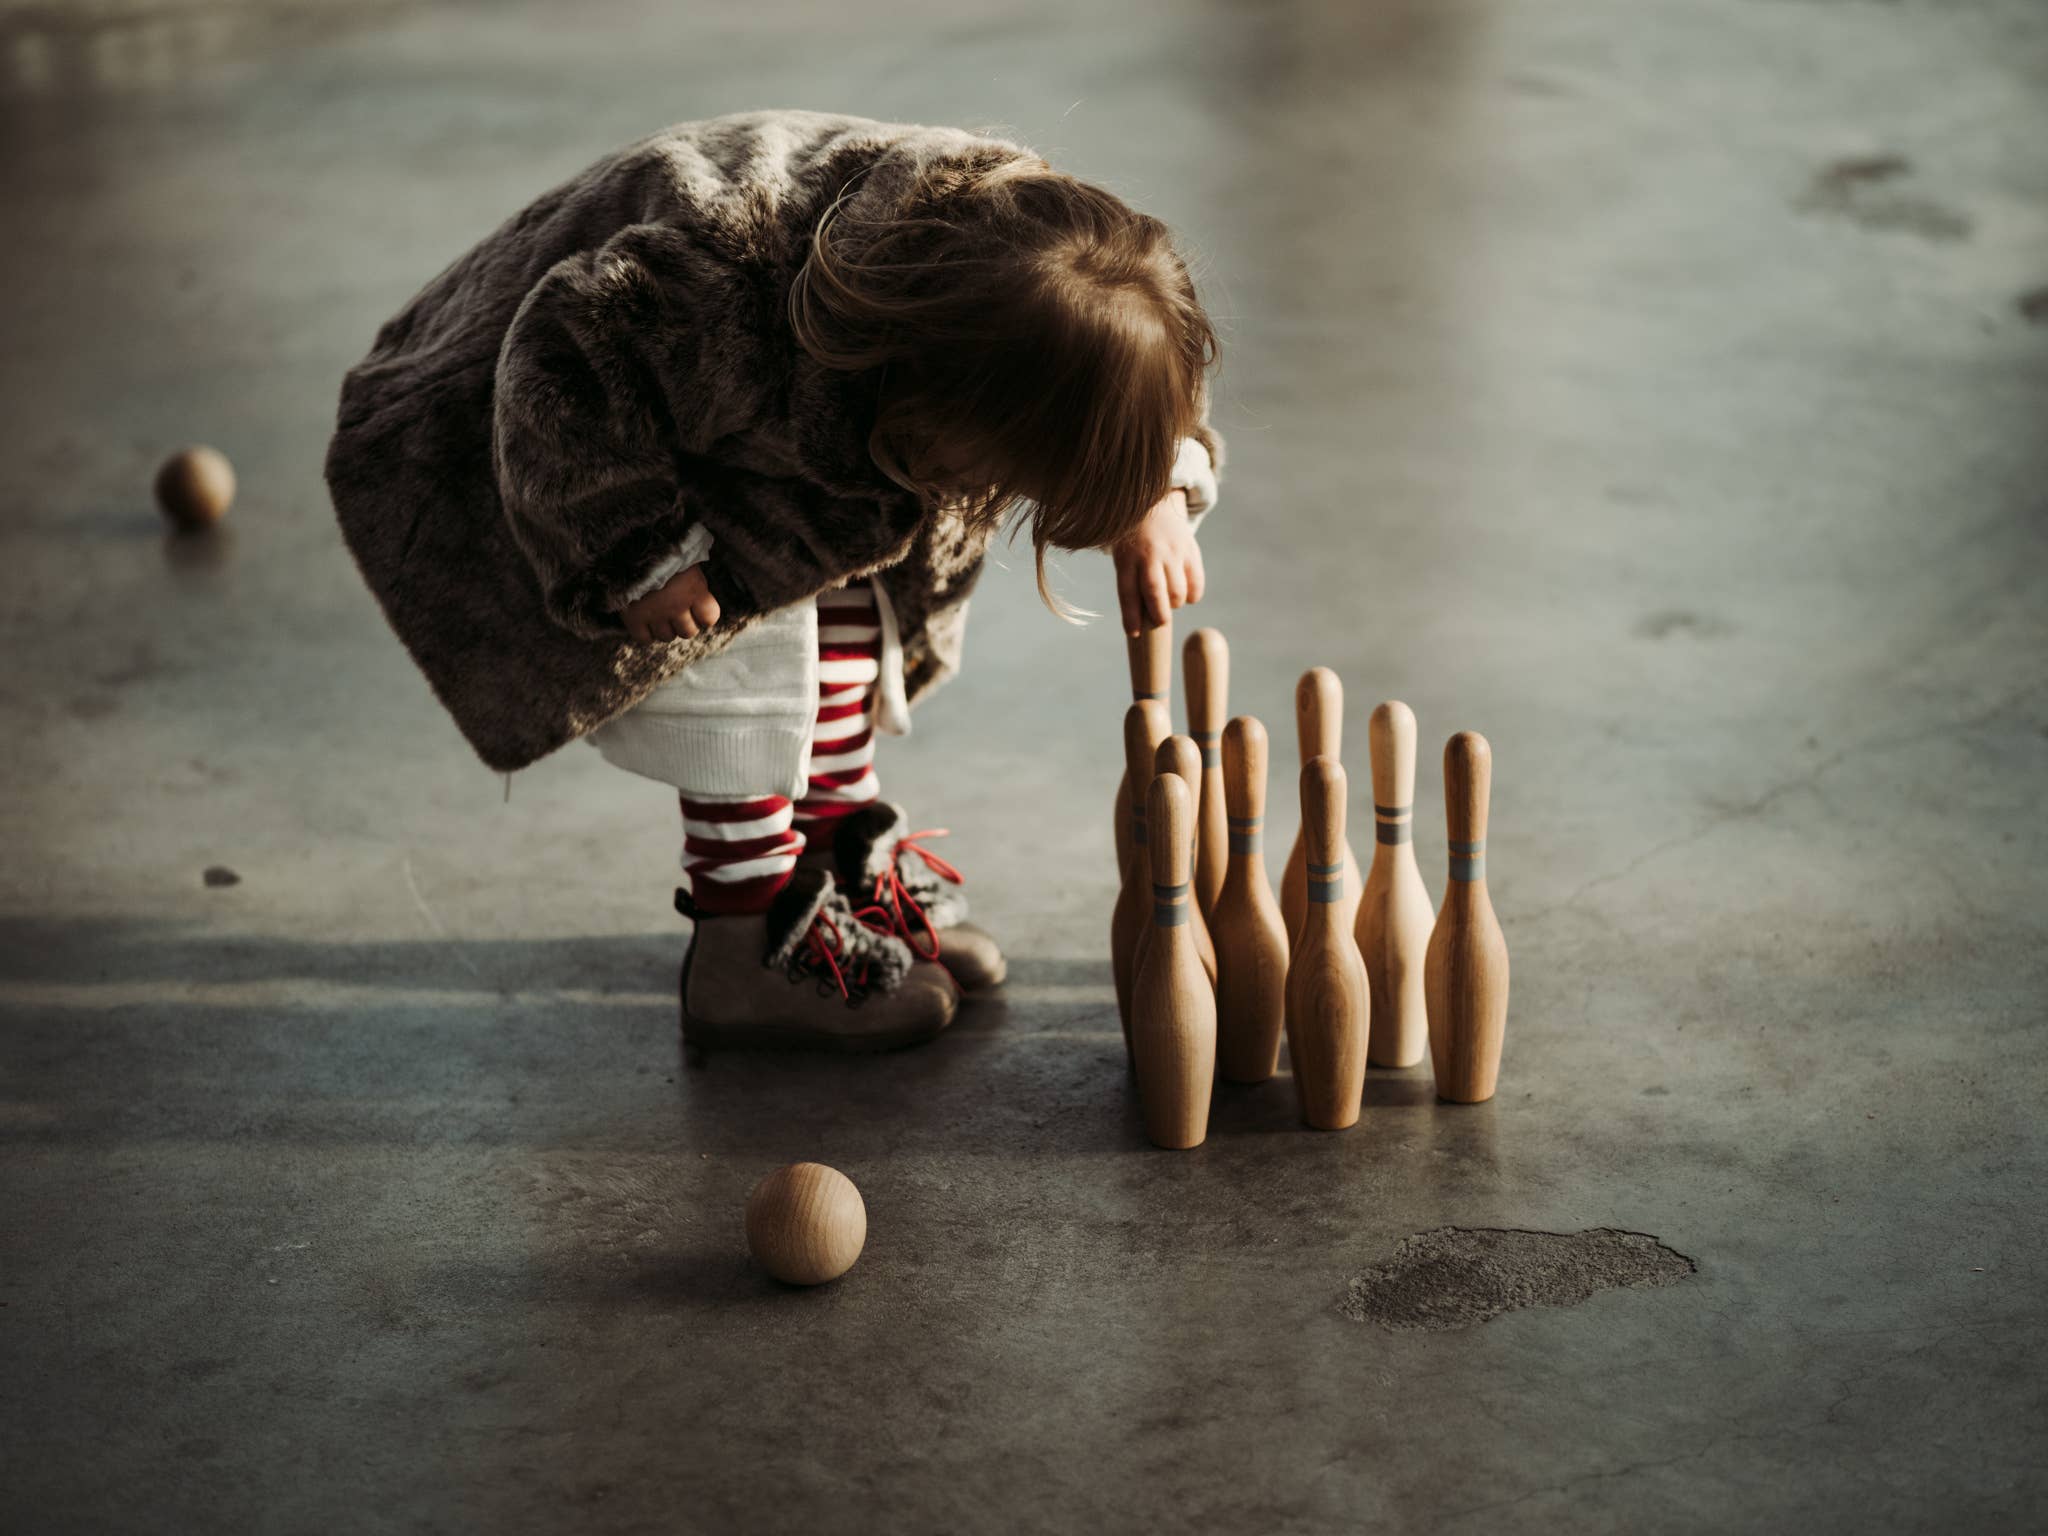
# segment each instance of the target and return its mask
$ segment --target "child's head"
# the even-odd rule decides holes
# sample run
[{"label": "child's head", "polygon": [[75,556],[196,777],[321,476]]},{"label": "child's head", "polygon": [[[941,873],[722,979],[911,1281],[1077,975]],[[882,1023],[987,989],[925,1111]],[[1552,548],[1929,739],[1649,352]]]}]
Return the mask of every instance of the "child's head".
[{"label": "child's head", "polygon": [[1104,548],[1129,533],[1168,490],[1177,444],[1199,420],[1205,373],[1216,358],[1216,338],[1164,224],[1034,158],[983,169],[951,168],[926,178],[906,213],[883,224],[848,227],[838,204],[821,220],[791,296],[791,321],[806,352],[830,368],[882,370],[879,412],[869,447],[879,468],[932,504],[947,503],[973,519],[992,523],[1028,499],[1042,590],[1046,550]]}]

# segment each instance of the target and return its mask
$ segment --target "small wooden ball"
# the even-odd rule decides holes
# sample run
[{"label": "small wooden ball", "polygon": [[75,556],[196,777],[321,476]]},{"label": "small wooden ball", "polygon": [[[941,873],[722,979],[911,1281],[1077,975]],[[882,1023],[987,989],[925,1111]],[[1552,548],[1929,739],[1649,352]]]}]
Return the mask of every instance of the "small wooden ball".
[{"label": "small wooden ball", "polygon": [[749,1250],[762,1268],[778,1280],[797,1285],[815,1285],[836,1279],[851,1268],[863,1250],[867,1223],[864,1203],[854,1183],[842,1173],[821,1164],[805,1162],[783,1166],[763,1178],[752,1193],[746,1206],[745,1225]]},{"label": "small wooden ball", "polygon": [[216,449],[201,445],[187,448],[170,457],[160,468],[155,481],[155,495],[164,514],[181,529],[196,530],[218,523],[228,510],[236,491],[236,477],[230,461]]}]

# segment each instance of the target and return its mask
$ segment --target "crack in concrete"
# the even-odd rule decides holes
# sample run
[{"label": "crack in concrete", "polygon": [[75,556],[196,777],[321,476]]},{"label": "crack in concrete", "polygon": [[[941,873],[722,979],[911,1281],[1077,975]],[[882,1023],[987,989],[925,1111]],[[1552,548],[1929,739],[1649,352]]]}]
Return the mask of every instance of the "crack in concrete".
[{"label": "crack in concrete", "polygon": [[402,871],[405,882],[417,908],[440,943],[473,975],[481,977],[481,971],[460,945],[456,943],[448,930],[431,907],[416,880],[410,850],[403,856]]},{"label": "crack in concrete", "polygon": [[1719,810],[1698,828],[1643,850],[1617,869],[1595,875],[1558,902],[1548,904],[1526,915],[1523,920],[1530,922],[1573,908],[1593,890],[1623,880],[1663,855],[1693,845],[1731,823],[1757,817],[1779,799],[1799,789],[1815,787],[1823,777],[1851,758],[1899,751],[1946,734],[1975,729],[1991,722],[2042,689],[2039,684],[2028,684],[1972,716],[1920,728],[1892,740],[1873,738],[1839,749],[1811,767],[1770,787],[1750,802]]}]

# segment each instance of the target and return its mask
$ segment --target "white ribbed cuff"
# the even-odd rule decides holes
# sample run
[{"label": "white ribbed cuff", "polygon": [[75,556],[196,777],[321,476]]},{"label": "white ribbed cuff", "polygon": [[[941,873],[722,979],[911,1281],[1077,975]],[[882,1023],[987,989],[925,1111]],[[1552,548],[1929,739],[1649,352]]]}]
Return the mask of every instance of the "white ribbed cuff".
[{"label": "white ribbed cuff", "polygon": [[1201,517],[1215,506],[1219,498],[1219,486],[1207,449],[1198,438],[1191,436],[1181,439],[1170,484],[1186,492],[1191,523],[1198,523]]},{"label": "white ribbed cuff", "polygon": [[713,545],[713,535],[707,526],[700,524],[691,529],[671,553],[655,566],[625,594],[618,606],[622,608],[659,589],[681,571],[706,559]]},{"label": "white ribbed cuff", "polygon": [[810,725],[717,723],[627,712],[586,737],[612,765],[671,786],[692,797],[728,796],[750,798],[774,794],[799,799],[807,788]]}]

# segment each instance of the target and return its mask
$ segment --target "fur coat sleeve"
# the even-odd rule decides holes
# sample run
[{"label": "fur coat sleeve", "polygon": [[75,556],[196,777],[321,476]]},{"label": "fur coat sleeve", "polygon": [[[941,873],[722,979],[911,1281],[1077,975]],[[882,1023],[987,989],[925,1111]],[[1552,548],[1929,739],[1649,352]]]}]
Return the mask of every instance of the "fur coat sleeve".
[{"label": "fur coat sleeve", "polygon": [[743,423],[747,400],[722,386],[699,308],[705,297],[672,280],[677,268],[693,265],[677,231],[636,224],[595,250],[573,254],[554,265],[520,303],[497,358],[491,448],[499,496],[512,536],[538,576],[549,618],[592,639],[618,628],[614,614],[645,572],[700,521],[696,508],[682,495],[678,454],[702,448]]},{"label": "fur coat sleeve", "polygon": [[617,614],[650,569],[700,525],[713,535],[707,575],[724,614],[738,620],[806,597],[854,571],[873,568],[900,556],[914,529],[893,497],[825,489],[800,476],[768,475],[725,460],[718,449],[764,426],[772,367],[765,363],[760,331],[733,319],[751,313],[750,295],[673,228],[636,225],[555,265],[521,302],[498,357],[492,431],[497,488],[512,536],[537,573],[550,618],[576,634],[596,638],[619,633]]}]

